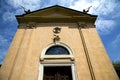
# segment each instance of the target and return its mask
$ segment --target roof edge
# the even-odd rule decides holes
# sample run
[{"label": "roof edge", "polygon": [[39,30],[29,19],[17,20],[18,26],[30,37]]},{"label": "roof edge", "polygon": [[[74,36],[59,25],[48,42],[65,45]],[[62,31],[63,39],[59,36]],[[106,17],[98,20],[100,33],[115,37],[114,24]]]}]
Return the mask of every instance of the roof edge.
[{"label": "roof edge", "polygon": [[[92,17],[97,17],[97,15],[94,15],[86,13],[76,10],[66,7],[58,5],[55,5],[47,7],[40,9],[36,10],[29,13],[27,13],[29,14],[40,11],[50,8],[55,7],[59,7],[70,10],[80,13],[88,15]],[[22,17],[26,15],[28,14],[22,14],[23,15],[14,15],[17,17]]]}]

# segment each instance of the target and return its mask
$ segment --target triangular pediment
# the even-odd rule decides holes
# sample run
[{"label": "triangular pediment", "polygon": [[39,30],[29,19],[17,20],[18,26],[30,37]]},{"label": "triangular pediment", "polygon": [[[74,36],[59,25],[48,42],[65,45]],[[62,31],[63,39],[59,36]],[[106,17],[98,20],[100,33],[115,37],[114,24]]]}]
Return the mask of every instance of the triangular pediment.
[{"label": "triangular pediment", "polygon": [[56,5],[54,6],[53,6],[42,9],[31,12],[21,15],[17,15],[16,17],[18,21],[18,23],[33,22],[78,22],[82,21],[91,22],[95,22],[95,21],[97,17],[96,15],[93,15],[78,11],[68,8]]},{"label": "triangular pediment", "polygon": [[64,7],[56,5],[54,6],[42,9],[35,11],[32,12],[28,14],[24,14],[26,15],[23,17],[34,16],[51,16],[53,17],[56,16],[54,17],[59,16],[57,17],[64,16],[90,16],[90,15],[82,12],[71,9]]}]

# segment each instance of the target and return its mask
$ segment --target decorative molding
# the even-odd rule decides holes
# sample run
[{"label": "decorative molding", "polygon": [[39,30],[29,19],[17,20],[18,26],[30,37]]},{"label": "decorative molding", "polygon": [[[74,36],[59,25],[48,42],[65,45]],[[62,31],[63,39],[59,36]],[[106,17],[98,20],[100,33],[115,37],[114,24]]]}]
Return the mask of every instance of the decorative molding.
[{"label": "decorative molding", "polygon": [[36,27],[37,23],[31,22],[29,23],[24,23],[19,25],[18,28],[22,28],[29,29],[33,29],[37,27],[37,25]]},{"label": "decorative molding", "polygon": [[59,41],[60,41],[60,39],[59,35],[55,35],[58,34],[61,32],[61,28],[57,27],[56,27],[54,28],[53,29],[54,35],[53,42],[55,43]]},{"label": "decorative molding", "polygon": [[95,28],[95,25],[93,23],[83,22],[79,22],[77,23],[79,27],[84,28]]},{"label": "decorative molding", "polygon": [[57,34],[61,32],[61,28],[57,27],[56,26],[53,30],[54,33]]},{"label": "decorative molding", "polygon": [[88,27],[86,23],[84,22],[78,22],[79,27],[83,28],[87,28]]},{"label": "decorative molding", "polygon": [[29,22],[26,26],[27,29],[31,29],[35,28],[35,24],[30,23]]},{"label": "decorative molding", "polygon": [[60,41],[60,39],[59,35],[54,35],[53,42],[55,43]]},{"label": "decorative molding", "polygon": [[[40,60],[42,61],[46,58],[47,59],[54,59],[59,58],[57,59],[62,58],[66,58],[64,59],[68,58],[69,59],[70,57],[71,61],[74,61],[74,58],[73,53],[70,47],[65,44],[60,42],[55,42],[57,43],[53,43],[46,45],[48,46],[44,48],[41,54]],[[51,47],[54,46],[58,45],[56,46],[62,46],[66,48],[70,54],[68,55],[45,55],[46,51]]]}]

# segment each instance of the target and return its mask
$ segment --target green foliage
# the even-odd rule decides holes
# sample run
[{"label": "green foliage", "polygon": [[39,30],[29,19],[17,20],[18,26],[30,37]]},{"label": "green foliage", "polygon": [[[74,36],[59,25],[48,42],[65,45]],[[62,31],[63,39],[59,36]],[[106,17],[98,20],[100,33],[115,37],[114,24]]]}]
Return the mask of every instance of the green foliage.
[{"label": "green foliage", "polygon": [[113,62],[113,65],[120,79],[120,61],[116,61],[118,62]]}]

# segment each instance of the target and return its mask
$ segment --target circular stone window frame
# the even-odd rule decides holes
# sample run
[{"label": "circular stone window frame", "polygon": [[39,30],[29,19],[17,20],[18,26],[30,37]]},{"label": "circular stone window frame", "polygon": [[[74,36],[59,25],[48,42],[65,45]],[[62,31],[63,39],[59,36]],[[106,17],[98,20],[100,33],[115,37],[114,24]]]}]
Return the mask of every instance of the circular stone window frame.
[{"label": "circular stone window frame", "polygon": [[[69,59],[74,60],[73,52],[71,48],[65,44],[60,42],[55,42],[57,43],[51,43],[46,46],[43,50],[41,54],[40,60],[49,59],[58,59],[63,58],[61,59],[65,58],[63,59]],[[61,46],[67,49],[69,53],[67,56],[66,54],[64,55],[65,54],[60,55],[56,54],[58,55],[47,55],[45,54],[48,49],[54,46]]]}]

